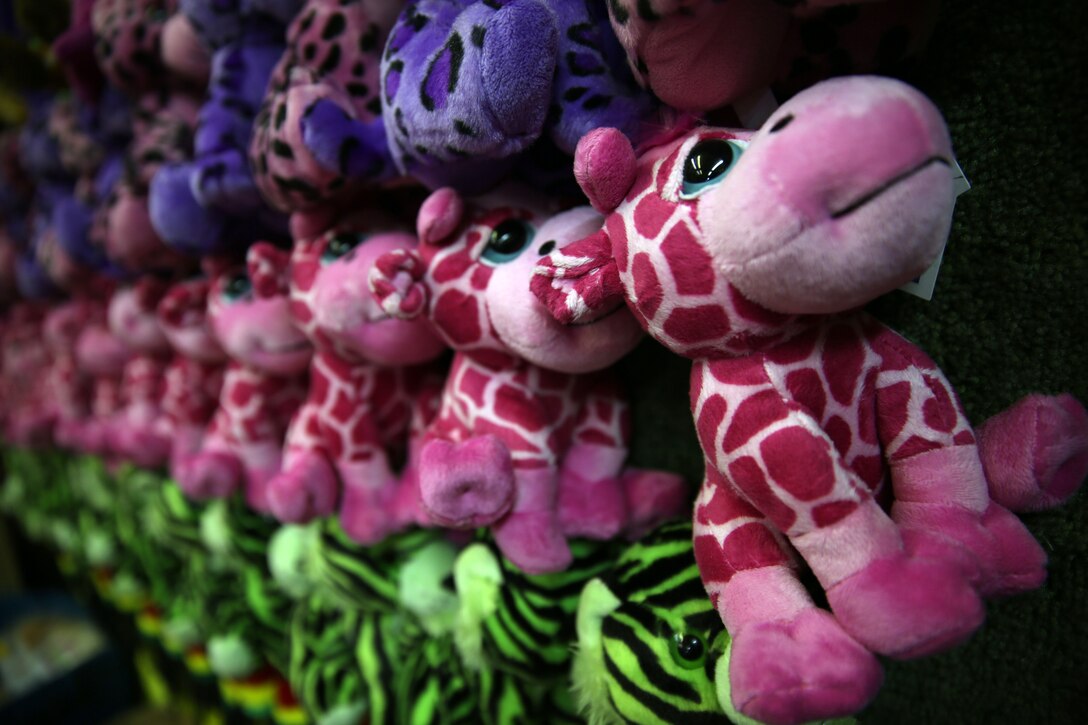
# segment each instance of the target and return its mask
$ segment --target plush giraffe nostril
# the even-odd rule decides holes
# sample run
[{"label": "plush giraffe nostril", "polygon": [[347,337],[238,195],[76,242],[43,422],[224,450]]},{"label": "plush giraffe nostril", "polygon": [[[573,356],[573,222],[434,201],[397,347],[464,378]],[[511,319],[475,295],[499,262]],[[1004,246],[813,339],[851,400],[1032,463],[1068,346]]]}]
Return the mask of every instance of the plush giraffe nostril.
[{"label": "plush giraffe nostril", "polygon": [[794,120],[792,113],[784,116],[774,123],[772,127],[769,129],[769,133],[775,133],[782,130]]},{"label": "plush giraffe nostril", "polygon": [[555,240],[548,240],[538,248],[539,256],[543,256],[551,253],[555,248],[556,244]]}]

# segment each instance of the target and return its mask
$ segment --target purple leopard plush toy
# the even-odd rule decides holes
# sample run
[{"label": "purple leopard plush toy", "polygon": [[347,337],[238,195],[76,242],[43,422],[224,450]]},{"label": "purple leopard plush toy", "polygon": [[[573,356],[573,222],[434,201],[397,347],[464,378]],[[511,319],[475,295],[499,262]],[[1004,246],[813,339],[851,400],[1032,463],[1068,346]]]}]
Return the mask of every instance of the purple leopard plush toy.
[{"label": "purple leopard plush toy", "polygon": [[572,154],[581,135],[597,127],[615,125],[636,141],[654,108],[648,95],[638,91],[624,63],[623,52],[609,27],[604,4],[570,0],[543,2],[539,0],[417,0],[408,4],[390,35],[382,63],[382,112],[389,144],[399,171],[413,176],[430,188],[451,186],[465,193],[480,193],[510,173],[533,144],[544,138],[566,154]]},{"label": "purple leopard plush toy", "polygon": [[309,0],[288,29],[288,47],[274,73],[257,118],[250,154],[260,192],[271,205],[283,211],[309,210],[324,204],[336,204],[356,196],[365,184],[389,178],[395,170],[385,140],[385,128],[380,118],[379,69],[387,32],[401,4],[400,0]]},{"label": "purple leopard plush toy", "polygon": [[228,243],[241,244],[278,232],[286,234],[286,219],[266,208],[255,186],[246,155],[250,142],[253,122],[273,69],[284,51],[285,23],[280,17],[300,8],[301,0],[279,2],[267,12],[261,3],[238,0],[190,0],[181,4],[181,11],[212,55],[211,74],[207,98],[200,111],[192,161],[164,165],[152,180],[149,196],[151,223],[165,242],[177,250],[195,255],[221,252]]}]

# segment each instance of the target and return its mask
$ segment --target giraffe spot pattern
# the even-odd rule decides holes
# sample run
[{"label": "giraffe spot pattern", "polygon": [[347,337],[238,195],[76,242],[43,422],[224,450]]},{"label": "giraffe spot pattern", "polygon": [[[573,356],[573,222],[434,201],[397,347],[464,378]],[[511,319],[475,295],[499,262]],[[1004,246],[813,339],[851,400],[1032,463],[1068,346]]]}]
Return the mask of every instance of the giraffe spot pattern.
[{"label": "giraffe spot pattern", "polygon": [[661,244],[661,250],[669,267],[677,292],[683,295],[704,295],[713,292],[715,284],[715,275],[711,257],[698,242],[688,225],[680,221],[671,228]]},{"label": "giraffe spot pattern", "polygon": [[696,426],[702,447],[704,451],[712,451],[715,446],[715,439],[719,428],[728,410],[728,403],[723,396],[715,394],[706,399],[700,411]]},{"label": "giraffe spot pattern", "polygon": [[433,317],[435,323],[455,345],[467,345],[480,339],[482,332],[480,324],[478,304],[476,299],[457,290],[448,290],[440,295],[434,304]]},{"label": "giraffe spot pattern", "polygon": [[802,501],[813,501],[831,493],[836,484],[836,473],[827,443],[799,427],[789,427],[774,432],[761,442],[760,451],[769,474],[777,485]]},{"label": "giraffe spot pattern", "polygon": [[829,526],[840,520],[856,510],[859,504],[857,501],[845,500],[847,501],[835,501],[816,505],[812,510],[812,517],[817,528],[821,528]]},{"label": "giraffe spot pattern", "polygon": [[822,368],[832,398],[843,405],[849,405],[853,400],[855,388],[861,373],[865,355],[865,347],[852,328],[846,325],[834,325],[827,333],[822,356]]},{"label": "giraffe spot pattern", "polygon": [[814,369],[804,368],[789,373],[786,377],[785,382],[786,388],[792,398],[815,418],[822,421],[827,402],[827,397],[821,377]]},{"label": "giraffe spot pattern", "polygon": [[796,517],[794,510],[781,499],[768,482],[764,473],[756,459],[750,456],[746,456],[733,461],[728,468],[729,477],[737,489],[761,512],[766,516],[781,530],[785,531],[794,524]]},{"label": "giraffe spot pattern", "polygon": [[694,344],[702,341],[719,339],[730,333],[730,325],[725,311],[718,305],[702,305],[691,308],[677,308],[670,313],[663,326],[664,333],[681,344]]},{"label": "giraffe spot pattern", "polygon": [[778,394],[772,390],[763,390],[746,398],[737,406],[723,440],[722,446],[725,453],[733,453],[748,442],[752,437],[772,424],[787,417],[787,409]]},{"label": "giraffe spot pattern", "polygon": [[635,256],[632,270],[634,301],[640,313],[647,318],[653,318],[663,299],[663,290],[654,265],[647,253],[641,252]]}]

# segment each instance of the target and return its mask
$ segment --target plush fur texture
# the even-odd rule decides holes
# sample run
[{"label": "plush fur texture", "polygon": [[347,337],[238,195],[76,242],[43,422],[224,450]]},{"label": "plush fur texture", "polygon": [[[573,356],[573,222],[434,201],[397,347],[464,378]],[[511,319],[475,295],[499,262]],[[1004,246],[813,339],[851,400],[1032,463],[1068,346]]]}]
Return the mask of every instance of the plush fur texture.
[{"label": "plush fur texture", "polygon": [[[423,506],[438,523],[461,528],[490,524],[502,553],[528,573],[558,572],[571,562],[565,537],[575,535],[609,538],[625,529],[628,509],[623,463],[626,453],[626,403],[602,370],[627,352],[639,339],[637,328],[626,314],[618,314],[597,324],[569,329],[556,324],[528,291],[534,260],[557,245],[593,231],[601,220],[591,209],[579,208],[549,218],[535,203],[514,197],[483,199],[466,206],[453,191],[441,189],[422,205],[417,223],[423,244],[418,252],[394,252],[380,258],[371,274],[371,285],[387,313],[410,318],[424,313],[456,353],[437,418],[428,428],[419,471]],[[674,491],[674,505],[681,505],[683,487],[679,480],[663,474],[659,485]]]},{"label": "plush fur texture", "polygon": [[697,113],[742,102],[770,86],[781,100],[820,80],[844,74],[901,72],[920,52],[932,29],[936,1],[882,0],[875,2],[790,3],[773,0],[736,0],[726,3],[703,0],[617,0],[607,3],[612,26],[626,52],[628,62],[637,79],[663,101],[680,110]]},{"label": "plush fur texture", "polygon": [[[309,395],[289,427],[282,471],[268,484],[272,510],[281,520],[298,522],[338,512],[345,532],[359,543],[374,543],[405,524],[427,521],[419,506],[415,477],[418,460],[418,437],[436,411],[442,371],[430,362],[441,353],[444,347],[426,320],[407,321],[388,316],[369,292],[366,280],[377,259],[386,252],[414,250],[417,240],[371,211],[346,216],[319,234],[297,239],[292,252],[290,293],[292,318],[318,349],[311,366]],[[396,473],[390,460],[407,452],[408,460],[403,473]]]},{"label": "plush fur texture", "polygon": [[392,31],[382,63],[383,121],[397,167],[433,189],[448,185],[466,193],[481,193],[508,174],[537,139],[548,139],[562,152],[571,153],[582,134],[599,125],[615,125],[637,138],[652,109],[648,98],[635,91],[629,77],[617,61],[619,50],[599,6],[574,0],[544,3],[532,0],[498,3],[461,0],[418,0],[409,3]]},{"label": "plush fur texture", "polygon": [[386,0],[354,0],[344,3],[327,0],[308,0],[288,29],[287,49],[275,69],[256,120],[249,154],[259,190],[270,205],[283,211],[314,208],[324,203],[344,201],[358,193],[362,185],[390,177],[392,170],[380,115],[378,66],[391,20],[391,8],[400,4]]},{"label": "plush fur texture", "polygon": [[254,119],[274,68],[284,50],[285,26],[258,9],[210,2],[187,2],[182,11],[199,30],[200,38],[213,51],[208,96],[200,111],[191,162],[167,164],[155,175],[150,188],[150,211],[153,225],[165,241],[178,250],[192,254],[206,254],[248,243],[268,231],[284,229],[284,221],[266,209],[255,186],[247,157]]},{"label": "plush fur texture", "polygon": [[[731,666],[734,704],[747,715],[783,722],[850,712],[875,694],[877,663],[863,648],[902,658],[937,651],[965,639],[981,621],[980,595],[1020,591],[1040,585],[1046,556],[1021,523],[990,497],[975,439],[949,386],[935,365],[918,349],[866,317],[799,315],[806,307],[830,313],[844,311],[903,282],[902,266],[921,271],[933,257],[949,226],[951,191],[948,169],[931,161],[948,137],[925,98],[895,81],[863,77],[820,84],[785,104],[743,145],[735,133],[703,128],[640,157],[634,186],[604,226],[612,245],[611,256],[597,261],[559,252],[539,268],[535,291],[566,319],[591,319],[616,303],[605,298],[588,305],[577,294],[582,275],[614,266],[635,314],[661,343],[698,361],[692,375],[692,407],[707,463],[707,479],[696,507],[696,554],[706,587],[734,638]],[[829,129],[838,124],[851,140],[885,129],[897,150],[861,167],[849,152],[812,164],[781,156],[771,172],[769,162],[778,152],[812,132],[822,155],[834,142]],[[785,534],[826,590],[835,617],[817,610],[799,584],[778,537]],[[775,693],[799,676],[811,684],[785,707]],[[896,500],[889,518],[872,497],[889,478]],[[768,273],[777,259],[795,285],[787,289]],[[859,263],[865,271],[845,290],[839,273]],[[776,191],[753,202],[750,185],[761,183]],[[825,254],[829,239],[840,240],[841,255]],[[762,673],[759,680],[741,681],[740,672]],[[734,191],[753,205],[734,207]],[[809,270],[795,269],[802,249]],[[735,230],[762,229],[759,238]],[[897,166],[873,171],[898,157]]]},{"label": "plush fur texture", "polygon": [[208,297],[208,316],[214,335],[230,359],[219,398],[219,405],[203,437],[200,450],[179,472],[178,483],[187,494],[195,498],[222,498],[242,490],[249,506],[258,512],[269,513],[267,482],[280,470],[284,437],[289,420],[301,403],[306,389],[304,373],[313,350],[308,340],[292,323],[288,310],[287,285],[288,253],[261,242],[249,249],[246,270],[236,268],[217,275]]}]

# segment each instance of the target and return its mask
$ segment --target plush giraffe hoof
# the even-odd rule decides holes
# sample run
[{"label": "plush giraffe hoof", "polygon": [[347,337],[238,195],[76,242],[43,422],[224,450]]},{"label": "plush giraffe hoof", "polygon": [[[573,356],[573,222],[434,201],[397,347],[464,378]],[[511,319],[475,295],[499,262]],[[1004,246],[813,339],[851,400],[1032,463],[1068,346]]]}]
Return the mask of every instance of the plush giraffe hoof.
[{"label": "plush giraffe hoof", "polygon": [[684,515],[690,515],[691,507],[691,490],[682,477],[668,472],[651,470],[627,469],[621,479],[627,503],[628,513],[624,534],[628,540],[635,541],[668,520]]},{"label": "plush giraffe hoof", "polygon": [[985,577],[980,584],[980,592],[985,596],[1004,596],[1037,589],[1046,579],[1047,556],[1041,546],[1019,518],[1000,505],[992,503],[982,517],[981,524],[992,537],[994,542]]},{"label": "plush giraffe hoof", "polygon": [[976,589],[955,562],[903,554],[873,561],[827,590],[828,600],[835,615],[846,631],[871,651],[900,659],[910,659],[946,650],[966,640],[982,623],[985,611]]},{"label": "plush giraffe hoof", "polygon": [[626,498],[620,479],[610,477],[594,481],[587,481],[578,476],[568,474],[568,479],[560,484],[557,507],[560,528],[564,536],[607,540],[616,536],[627,522]]},{"label": "plush giraffe hoof", "polygon": [[365,545],[377,544],[397,529],[397,524],[390,515],[395,493],[395,484],[388,481],[385,485],[374,487],[358,485],[345,485],[340,511],[340,520],[342,528],[347,536],[358,543]]},{"label": "plush giraffe hoof", "polygon": [[224,498],[232,494],[237,489],[242,478],[242,470],[237,460],[227,454],[217,453],[203,453],[191,460],[184,468],[182,476],[178,480],[178,484],[187,495],[195,499]]},{"label": "plush giraffe hoof", "polygon": [[1066,394],[1058,396],[1031,395],[985,422],[978,430],[979,450],[993,500],[1013,511],[1035,511],[1055,507],[1072,496],[1088,476],[1088,412],[1073,396]]},{"label": "plush giraffe hoof", "polygon": [[506,446],[495,436],[485,435],[472,438],[460,444],[455,444],[442,440],[431,440],[422,450],[419,471],[420,494],[423,505],[429,514],[437,523],[454,528],[473,528],[492,524],[505,514],[513,503],[515,487],[512,459]]},{"label": "plush giraffe hoof", "polygon": [[170,454],[170,441],[157,433],[136,430],[130,432],[126,439],[125,444],[129,458],[136,467],[147,468],[160,468],[168,462]]},{"label": "plush giraffe hoof", "polygon": [[793,621],[774,621],[751,625],[738,632],[732,641],[729,668],[731,699],[734,707],[744,715],[772,725],[788,725],[849,715],[861,709],[875,697],[883,680],[882,669],[875,656],[849,635],[829,613],[816,609],[802,611]]},{"label": "plush giraffe hoof", "polygon": [[557,572],[566,569],[572,561],[572,555],[566,540],[560,532],[555,515],[551,512],[521,512],[510,514],[491,529],[497,545],[507,559],[527,574],[541,574]]},{"label": "plush giraffe hoof", "polygon": [[306,455],[297,460],[285,471],[268,482],[267,497],[271,513],[279,520],[288,523],[304,523],[316,517],[332,515],[336,503],[337,481],[335,474],[325,459],[317,455]]}]

